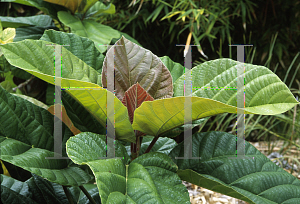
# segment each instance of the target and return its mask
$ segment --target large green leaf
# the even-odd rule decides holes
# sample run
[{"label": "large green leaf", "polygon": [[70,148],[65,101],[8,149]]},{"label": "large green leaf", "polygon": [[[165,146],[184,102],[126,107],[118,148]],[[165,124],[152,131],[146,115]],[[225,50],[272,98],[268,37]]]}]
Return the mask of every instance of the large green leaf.
[{"label": "large green leaf", "polygon": [[[1,45],[2,50],[6,59],[8,60],[10,64],[14,65],[40,78],[49,83],[54,84],[54,46],[45,46],[50,44],[49,42],[38,40],[26,40],[20,42]],[[101,78],[100,74],[91,67],[86,64],[62,46],[62,78],[68,78],[68,80],[61,80],[62,87],[69,87],[70,84],[73,87],[79,87],[90,86],[95,87],[97,84],[101,86]]]},{"label": "large green leaf", "polygon": [[[229,59],[220,59],[204,63],[186,72],[192,75],[193,87],[203,88],[193,92],[191,96],[192,104],[192,120],[194,120],[213,115],[227,112],[230,113],[237,113],[237,92],[244,92],[243,87],[238,90],[234,89],[221,89],[221,87],[237,87],[237,68],[243,68],[243,64]],[[294,97],[286,85],[273,73],[265,67],[246,64],[245,67],[245,105],[244,114],[253,114],[276,115],[287,111],[299,103]],[[144,102],[140,107],[135,110],[134,120],[132,125],[133,129],[140,131],[149,135],[157,136],[171,130],[184,124],[184,81],[185,73],[177,79],[174,85],[174,98],[158,100],[150,102]]]},{"label": "large green leaf", "polygon": [[[10,94],[6,91],[0,86],[0,110],[1,115],[0,120],[0,135],[19,141],[34,147],[39,148],[46,149],[52,151],[54,143],[53,130],[54,125],[53,116],[46,110],[20,97],[16,96]],[[70,137],[71,134],[67,128],[65,137]],[[63,130],[67,127],[63,126]]]},{"label": "large green leaf", "polygon": [[160,57],[160,58],[163,63],[168,69],[170,71],[172,78],[173,86],[174,88],[174,83],[175,83],[177,79],[185,73],[185,67],[180,64],[181,63],[176,63],[171,60],[168,56],[162,56],[164,57]]},{"label": "large green leaf", "polygon": [[64,91],[62,91],[62,101],[67,113],[67,114],[73,123],[75,127],[79,129],[82,132],[91,132],[100,134],[105,135],[106,133],[106,127],[104,127],[93,117],[91,113],[90,113],[79,103],[68,94]]},{"label": "large green leaf", "polygon": [[[62,75],[61,86],[63,87],[98,88],[98,90],[93,90],[87,89],[83,91],[81,90],[69,90],[67,91],[72,97],[83,105],[100,123],[104,127],[106,127],[107,107],[106,109],[107,101],[107,94],[114,94],[101,87],[101,75],[95,70],[63,47],[62,48],[62,70],[61,68]],[[9,63],[26,71],[49,83],[54,84],[54,62],[53,64],[54,51],[53,47],[46,46],[49,42],[39,40],[35,41],[31,40],[27,40],[20,42],[1,45],[4,54]],[[115,117],[116,139],[120,139],[132,142],[135,142],[134,132],[130,123],[126,107],[114,95]]]},{"label": "large green leaf", "polygon": [[121,35],[117,31],[110,27],[105,25],[103,25],[94,21],[86,19],[82,20],[82,21],[78,19],[70,14],[64,11],[60,12],[58,12],[58,17],[62,23],[71,28],[72,33],[74,33],[80,36],[89,38],[90,39],[94,42],[97,49],[102,53],[106,51],[107,50],[107,46],[101,46],[107,44],[108,45],[111,41],[113,38],[117,38]]},{"label": "large green leaf", "polygon": [[[191,95],[211,99],[233,106],[237,106],[237,92],[244,92],[244,87],[242,87],[237,91],[235,87],[237,86],[237,69],[245,69],[245,104],[246,110],[254,114],[271,115],[279,114],[285,112],[298,104],[298,102],[285,84],[281,81],[279,77],[266,67],[249,64],[245,64],[229,59],[224,58],[210,61],[201,64],[188,71],[187,74],[191,74],[192,70],[192,84],[195,89]],[[185,73],[174,83],[174,96],[184,96],[184,81]],[[220,89],[223,87],[232,88],[231,90],[225,89]]]},{"label": "large green leaf", "polygon": [[[123,140],[135,143],[136,141],[135,135],[128,116],[127,108],[123,105],[121,101],[116,98],[113,94],[105,89],[99,88],[99,90],[87,90],[83,91],[79,90],[70,90],[68,91],[72,96],[74,98],[79,102],[99,121],[102,127],[106,127],[107,110],[106,105],[107,107],[107,95],[113,95],[114,99],[114,103],[115,133],[116,139]],[[114,121],[107,121],[113,123],[114,125]]]},{"label": "large green leaf", "polygon": [[[107,149],[106,144],[106,136],[104,135],[100,135],[95,133],[87,132],[82,132],[73,137],[72,138],[72,139],[67,141],[67,153],[70,158],[71,158],[73,162],[82,165],[87,163],[87,162],[100,159],[100,157],[106,157],[106,153]],[[124,165],[129,163],[130,158],[128,154],[127,154],[126,150],[122,144],[118,141],[115,141],[115,157],[123,157],[122,161]],[[93,166],[93,162],[89,166]],[[83,154],[82,150],[83,151],[87,152]],[[77,145],[80,144],[79,146]]]},{"label": "large green leaf", "polygon": [[29,189],[28,184],[17,180],[7,176],[1,174],[1,203],[20,204],[27,204],[29,203],[36,204],[39,203],[32,199],[32,193]]},{"label": "large green leaf", "polygon": [[98,0],[83,0],[78,8],[76,12],[83,14],[87,12],[92,6],[98,2]]},{"label": "large green leaf", "polygon": [[[68,200],[62,186],[58,184],[50,182],[32,173],[32,177],[24,182],[19,181],[15,179],[1,174],[1,199],[2,203],[17,204],[22,203],[26,204],[30,203],[35,204],[39,203],[48,204],[69,204]],[[83,204],[91,204],[91,203],[79,187],[66,187],[70,193],[72,197],[74,203]],[[101,203],[99,194],[97,186],[94,184],[83,184],[85,188],[94,200],[99,204]]]},{"label": "large green leaf", "polygon": [[107,6],[101,2],[98,1],[87,11],[86,16],[88,18],[92,16],[93,17],[98,17],[104,15],[110,14],[114,14],[115,12],[115,5],[111,3]]},{"label": "large green leaf", "polygon": [[39,16],[21,17],[0,17],[0,21],[1,21],[4,27],[11,27],[16,28],[15,31],[15,36],[13,36],[13,41],[15,42],[20,41],[26,39],[39,39],[46,29],[56,29],[55,25],[52,21],[51,17],[47,15],[37,15]]},{"label": "large green leaf", "polygon": [[[123,37],[115,43],[115,45],[106,53],[109,55],[114,55],[114,61],[115,78],[118,80],[115,80],[115,94],[118,99],[122,100],[124,96],[126,91],[132,86],[138,82],[141,87],[155,99],[165,98],[169,98],[173,96],[173,88],[172,79],[171,75],[169,71],[161,61],[158,57],[148,50],[139,46]],[[107,71],[111,65],[107,61],[107,56],[106,56],[104,60],[102,72],[102,81],[103,87],[107,87]]]},{"label": "large green leaf", "polygon": [[[177,97],[157,100],[153,101],[145,101],[140,107],[135,110],[134,115],[134,120],[132,125],[133,129],[140,131],[151,136],[166,135],[165,133],[173,129],[184,125],[184,115],[185,97],[181,96],[182,97]],[[236,113],[238,108],[233,106],[227,105],[222,103],[211,99],[196,97],[191,97],[192,107],[192,121],[199,119],[218,114],[223,113]],[[251,112],[245,111],[246,114],[251,114]]]},{"label": "large green leaf", "polygon": [[46,27],[55,26],[53,22],[51,17],[47,15],[36,15],[38,16],[20,17],[8,17],[0,16],[0,19],[3,27],[17,28],[23,26],[33,26]]},{"label": "large green leaf", "polygon": [[0,136],[1,154],[1,159],[14,165],[36,174],[48,180],[62,185],[71,186],[78,186],[88,182],[93,178],[84,171],[78,167],[69,167],[67,160],[63,159],[44,159],[47,157],[54,157],[54,153],[55,152],[39,148],[34,148],[29,145],[16,140]]},{"label": "large green leaf", "polygon": [[[33,199],[40,203],[56,204],[60,203],[65,204],[70,204],[67,198],[62,186],[58,184],[50,182],[34,174],[32,174],[32,178],[29,179],[25,182],[28,184],[29,188],[33,195]],[[91,204],[91,203],[87,197],[82,191],[79,187],[75,186],[71,187],[66,187],[66,188],[70,193],[72,197],[74,203],[83,204]],[[97,186],[94,184],[84,184],[83,186],[88,192],[91,196],[96,202],[96,203],[101,204],[100,198]]]},{"label": "large green leaf", "polygon": [[[1,160],[5,161],[19,167],[48,179],[50,181],[65,185],[81,185],[88,182],[92,177],[77,167],[68,167],[68,161],[64,159],[45,159],[45,157],[54,157],[54,139],[53,135],[54,131],[54,124],[53,115],[46,110],[20,97],[14,96],[6,92],[0,85],[0,134]],[[62,123],[62,156],[66,156],[65,145],[66,141],[72,134],[70,130]]]},{"label": "large green leaf", "polygon": [[43,178],[32,173],[32,177],[23,183],[27,183],[29,187],[29,189],[32,193],[32,198],[39,203],[52,204],[52,203],[63,204],[67,204],[69,203],[63,189],[61,185],[54,183],[50,182]]},{"label": "large green leaf", "polygon": [[98,72],[101,74],[102,70],[102,67],[104,59],[104,55],[99,52],[96,48],[92,40],[89,39],[84,37],[81,37],[77,35],[72,33],[68,33],[52,30],[46,30],[40,40],[47,41],[57,44],[66,45],[68,45],[63,47],[80,59],[93,68]]},{"label": "large green leaf", "polygon": [[44,28],[46,27],[30,26],[28,27],[22,27],[16,28],[16,35],[14,39],[14,42],[23,41],[21,40],[31,39],[36,40],[40,39],[43,34],[44,33],[46,29],[58,29],[55,27],[51,26]]},{"label": "large green leaf", "polygon": [[[171,74],[172,78],[173,86],[173,91],[175,88],[175,83],[177,79],[185,73],[185,67],[183,66],[179,63],[174,62],[167,56],[162,56],[164,57],[159,57],[165,66],[167,67]],[[187,126],[193,128],[198,125],[200,125],[203,121],[204,123],[204,119],[198,119],[200,120],[192,121],[192,125],[188,124],[187,125],[183,125],[180,127],[178,127],[167,132],[162,135],[160,136],[162,137],[166,137],[164,136],[171,137],[175,137],[177,136],[184,131],[184,127]],[[174,95],[175,91],[173,94]]]},{"label": "large green leaf", "polygon": [[280,168],[245,140],[245,155],[250,159],[229,159],[229,157],[235,157],[237,138],[239,143],[244,146],[244,141],[239,141],[242,139],[228,133],[222,132],[208,132],[204,133],[195,133],[192,138],[193,143],[192,150],[192,157],[202,157],[199,159],[175,159],[175,157],[184,157],[184,142],[173,149],[169,155],[178,166],[178,174],[181,179],[211,190],[237,198],[254,204],[274,204],[278,203],[291,204],[300,203],[300,182],[297,178]]},{"label": "large green leaf", "polygon": [[83,165],[86,164],[91,168],[94,173],[100,196],[102,204],[137,203],[145,203],[150,201],[156,203],[178,203],[182,204],[191,202],[186,188],[182,183],[177,174],[177,167],[167,155],[156,152],[145,154],[137,158],[127,165],[126,158],[127,154],[123,145],[116,141],[116,157],[122,157],[126,154],[125,159],[114,158],[110,159],[99,159],[99,157],[106,156],[105,148],[106,146],[105,137],[103,136],[90,133],[81,133],[69,139],[67,143],[67,151],[69,156],[75,163]]}]

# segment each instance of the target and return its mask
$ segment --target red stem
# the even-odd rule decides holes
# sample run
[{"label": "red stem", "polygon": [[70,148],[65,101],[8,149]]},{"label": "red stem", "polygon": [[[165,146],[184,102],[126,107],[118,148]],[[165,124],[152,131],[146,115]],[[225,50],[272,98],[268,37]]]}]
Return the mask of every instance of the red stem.
[{"label": "red stem", "polygon": [[145,152],[146,153],[150,152],[150,151],[158,139],[160,137],[158,136],[154,138],[148,147]]}]

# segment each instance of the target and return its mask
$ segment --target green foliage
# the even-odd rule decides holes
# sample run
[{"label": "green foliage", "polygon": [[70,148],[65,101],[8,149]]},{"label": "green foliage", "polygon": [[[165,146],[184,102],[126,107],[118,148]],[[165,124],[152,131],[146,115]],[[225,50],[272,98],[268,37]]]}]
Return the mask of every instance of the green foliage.
[{"label": "green foliage", "polygon": [[[236,140],[230,133],[211,131],[213,132],[198,133],[193,135],[193,152],[197,152],[193,157],[202,157],[199,161],[195,159],[187,160],[173,160],[179,169],[178,174],[180,178],[187,181],[206,188],[213,189],[219,192],[245,201],[249,203],[264,203],[268,204],[279,203],[297,203],[300,199],[299,195],[300,191],[298,184],[300,184],[299,180],[276,165],[260,152],[253,146],[247,142],[244,143],[241,138],[237,138],[237,140],[241,140],[240,144],[245,146],[245,154],[248,159],[228,159],[236,149]],[[169,155],[172,159],[176,156],[183,157],[183,144],[180,144],[172,150]]]},{"label": "green foliage", "polygon": [[[182,52],[184,47],[175,47],[176,44],[186,44],[188,36],[192,32],[192,37],[191,44],[201,44],[197,47],[200,53],[194,52],[193,59],[202,62],[207,60],[206,55],[209,60],[228,56],[233,59],[237,50],[228,48],[228,44],[254,44],[253,48],[248,48],[257,52],[253,59],[253,63],[262,65],[269,60],[272,66],[270,67],[271,71],[279,60],[282,67],[281,73],[277,73],[281,79],[285,75],[287,66],[292,59],[297,54],[300,43],[299,39],[300,14],[299,16],[300,5],[297,0],[287,1],[266,1],[262,0],[258,1],[229,1],[225,0],[195,1],[186,0],[182,1],[174,0],[169,1],[145,0],[134,0],[114,1],[110,1],[116,5],[116,14],[98,20],[100,22],[132,35],[138,41],[143,42],[143,46],[151,50],[156,54],[160,56],[172,56],[172,60],[183,63]],[[272,41],[277,36],[273,51],[269,45]],[[271,59],[268,58],[270,54],[275,56]]]},{"label": "green foliage", "polygon": [[[71,43],[69,48],[62,47],[62,71],[61,86],[65,89],[62,94],[63,104],[73,123],[81,132],[73,137],[69,129],[63,124],[62,154],[69,157],[71,161],[60,159],[44,159],[54,155],[53,116],[46,110],[25,99],[11,94],[0,87],[0,109],[6,111],[0,119],[1,160],[20,167],[49,181],[40,180],[40,185],[46,185],[51,187],[41,194],[34,187],[25,192],[14,190],[5,183],[14,183],[22,187],[30,184],[1,175],[1,184],[4,188],[1,198],[11,201],[10,194],[21,200],[25,194],[28,199],[43,201],[47,194],[62,196],[61,202],[70,202],[78,200],[78,188],[71,189],[70,186],[79,187],[86,195],[84,199],[89,198],[90,202],[95,202],[82,187],[95,179],[98,194],[102,203],[142,203],[150,199],[160,203],[190,203],[187,190],[181,182],[182,179],[215,191],[253,203],[296,203],[300,201],[300,183],[298,179],[277,166],[250,144],[246,141],[245,156],[252,159],[229,159],[236,156],[236,136],[225,132],[193,132],[192,156],[200,159],[174,159],[184,155],[183,143],[177,145],[172,138],[183,132],[185,125],[184,94],[183,80],[191,71],[184,72],[184,67],[166,57],[159,57],[122,36],[108,52],[104,60],[93,42],[77,35],[58,32],[53,30],[44,32],[42,40],[29,40],[1,45],[4,56],[9,63],[53,85],[54,77],[53,48],[45,44]],[[221,87],[234,86],[238,79],[236,69],[244,64],[236,61],[224,58],[203,63],[193,68],[192,83],[199,88],[191,93],[192,127],[202,124],[206,117],[222,113],[237,113],[238,108],[235,100],[237,92],[233,90],[205,89],[205,87]],[[248,114],[273,115],[285,112],[299,103],[285,84],[266,67],[249,64],[245,64],[245,85],[247,92],[244,111]],[[115,158],[106,158],[106,123],[115,123],[116,138],[115,145]],[[107,74],[111,65],[107,56],[116,52],[114,60],[115,80],[115,94],[107,90]],[[114,121],[110,121],[106,104],[109,97],[114,99]],[[87,90],[71,90],[70,87],[81,87]],[[83,52],[86,48],[92,51],[88,56]],[[31,180],[40,178],[33,175]],[[97,61],[104,62],[102,67]],[[62,187],[66,195],[62,195]],[[170,192],[173,196],[170,201]],[[57,199],[53,196],[48,199]]]},{"label": "green foliage", "polygon": [[[69,33],[71,32],[78,35],[77,39],[73,37],[74,42],[79,42],[78,37],[79,36],[88,38],[96,45],[89,48],[90,41],[84,45],[86,56],[82,56],[82,53],[76,53],[76,55],[81,55],[80,59],[87,56],[91,48],[96,48],[103,54],[106,50],[108,45],[117,41],[123,35],[140,45],[138,42],[125,33],[115,30],[108,26],[96,22],[96,20],[106,15],[110,15],[115,13],[115,6],[112,4],[106,5],[98,0],[86,1],[63,1],[49,0],[45,1],[41,0],[4,0],[8,3],[1,3],[1,7],[0,12],[5,16],[0,16],[0,20],[2,23],[2,27],[9,27],[5,29],[10,31],[15,30],[15,35],[10,34],[10,40],[16,42],[28,39],[38,39],[49,40],[52,36],[43,35],[46,30],[60,30]],[[37,85],[36,80],[31,80],[31,75],[21,70],[16,71],[16,67],[10,65],[2,55],[0,49],[0,82],[6,79],[4,86],[7,90],[24,94],[29,96],[33,96],[49,105],[53,104],[53,98],[49,91],[53,87],[49,86],[46,91],[42,89],[46,86]],[[103,55],[101,55],[101,60],[96,60],[87,64],[92,63],[94,68],[97,70],[102,67]],[[17,12],[26,12],[25,16],[18,18],[15,12],[10,11],[11,4]],[[9,72],[12,71],[12,80],[8,77],[4,77],[3,73]],[[72,44],[71,40],[65,39],[60,43]],[[39,86],[38,90],[29,90],[33,86]],[[1,43],[7,43],[2,39]],[[24,11],[23,7],[29,10]],[[36,12],[37,8],[41,12]],[[17,81],[20,83],[13,84]],[[96,66],[94,63],[98,63]],[[6,13],[7,8],[7,17]]]},{"label": "green foliage", "polygon": [[[79,187],[63,187],[60,185],[48,181],[39,176],[32,174],[32,177],[24,182],[19,181],[15,179],[1,174],[1,201],[4,203],[25,203],[23,204],[31,203],[35,204],[40,203],[48,203],[69,204],[68,198],[66,197],[65,190],[70,192],[72,202],[80,204],[89,203],[88,198],[81,192]],[[84,186],[88,191],[91,196],[97,203],[101,203],[100,198],[98,191],[97,186],[93,184],[85,184]]]},{"label": "green foliage", "polygon": [[[129,203],[151,198],[162,203],[189,203],[188,194],[180,179],[253,203],[297,203],[300,199],[299,181],[291,175],[279,168],[246,141],[246,155],[254,159],[246,160],[232,160],[227,157],[235,157],[236,137],[224,131],[234,132],[236,125],[231,125],[237,110],[235,90],[192,90],[192,124],[184,124],[184,79],[186,75],[182,63],[176,63],[165,55],[182,62],[182,48],[175,49],[175,44],[199,44],[198,51],[192,54],[198,59],[194,64],[192,79],[194,87],[214,87],[235,86],[237,62],[229,59],[212,60],[205,63],[199,62],[224,56],[234,56],[235,50],[228,50],[227,44],[255,44],[246,49],[246,63],[245,86],[246,92],[245,113],[251,113],[246,121],[246,137],[254,133],[271,141],[270,135],[286,140],[280,153],[288,152],[292,144],[299,148],[296,142],[300,131],[298,102],[293,95],[300,95],[298,52],[287,70],[286,65],[299,46],[299,2],[295,1],[211,1],[148,1],[112,1],[108,4],[99,1],[5,0],[0,9],[1,26],[17,32],[8,39],[18,43],[3,42],[8,44],[0,47],[0,107],[1,111],[0,126],[1,158],[12,178],[1,174],[1,202],[6,203],[73,203],[101,203],[100,196],[103,203]],[[62,91],[62,101],[69,117],[75,126],[82,132],[74,137],[70,130],[63,124],[62,154],[73,160],[45,159],[54,155],[53,116],[47,110],[48,106],[32,98],[11,93],[24,91],[28,95],[36,95],[27,92],[25,87],[34,87],[34,75],[47,82],[44,101],[53,105],[54,79],[54,49],[45,44],[54,44],[68,45],[62,48],[62,87],[95,87],[100,89],[83,91],[69,90]],[[98,159],[106,156],[106,144],[107,96],[114,97],[115,121],[116,145],[116,155],[124,159]],[[107,47],[98,44],[115,44],[116,55],[116,96],[106,90],[108,63],[103,54]],[[173,158],[184,155],[183,143],[177,145],[173,138],[184,133],[186,127],[193,127],[193,156],[202,158],[198,160],[177,160]],[[206,130],[220,130],[224,132],[197,133],[198,128],[202,132]],[[170,190],[176,198],[169,201]],[[278,67],[277,60],[283,68],[275,73]],[[151,50],[144,49],[138,41]],[[22,83],[17,83],[17,78],[23,79]],[[255,66],[251,64],[264,64],[264,66]],[[159,58],[152,53],[164,56]],[[270,70],[276,65],[273,74]],[[292,88],[298,84],[299,89]]]}]

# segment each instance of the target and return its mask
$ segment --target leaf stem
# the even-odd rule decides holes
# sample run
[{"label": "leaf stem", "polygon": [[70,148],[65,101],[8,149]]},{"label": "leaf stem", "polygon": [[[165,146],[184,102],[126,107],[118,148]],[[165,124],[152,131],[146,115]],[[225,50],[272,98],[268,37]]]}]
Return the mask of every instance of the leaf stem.
[{"label": "leaf stem", "polygon": [[158,139],[160,137],[158,136],[154,138],[148,147],[145,152],[146,153],[150,152],[150,151]]},{"label": "leaf stem", "polygon": [[84,187],[85,186],[79,186],[79,187],[87,197],[92,204],[96,204],[96,203],[89,193],[88,192]]},{"label": "leaf stem", "polygon": [[141,144],[140,146],[140,141],[138,135],[137,137],[137,132],[138,131],[134,130],[136,138],[136,144],[132,143],[131,144],[131,161],[132,161],[136,158],[138,157],[140,148]]},{"label": "leaf stem", "polygon": [[63,31],[66,32],[64,28],[64,27],[60,21],[57,22],[60,24],[60,25]]},{"label": "leaf stem", "polygon": [[69,191],[66,186],[62,185],[64,191],[69,202],[69,204],[74,204],[72,197]]},{"label": "leaf stem", "polygon": [[31,81],[36,77],[33,75],[31,75],[31,78],[30,78],[24,82],[20,84],[16,87],[12,88],[13,91],[17,91],[15,90],[20,89],[24,87]]},{"label": "leaf stem", "polygon": [[81,21],[83,21],[87,13],[87,10],[83,15]]}]

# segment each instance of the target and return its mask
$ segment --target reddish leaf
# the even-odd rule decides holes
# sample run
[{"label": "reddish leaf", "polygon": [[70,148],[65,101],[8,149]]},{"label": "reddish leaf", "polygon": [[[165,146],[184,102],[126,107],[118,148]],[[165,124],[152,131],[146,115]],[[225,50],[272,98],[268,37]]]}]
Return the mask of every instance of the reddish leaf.
[{"label": "reddish leaf", "polygon": [[126,91],[122,100],[122,103],[127,107],[128,111],[129,118],[131,123],[133,123],[134,112],[136,108],[137,108],[145,101],[152,101],[154,100],[152,96],[148,94],[146,90],[145,90],[137,83],[132,86]]}]

